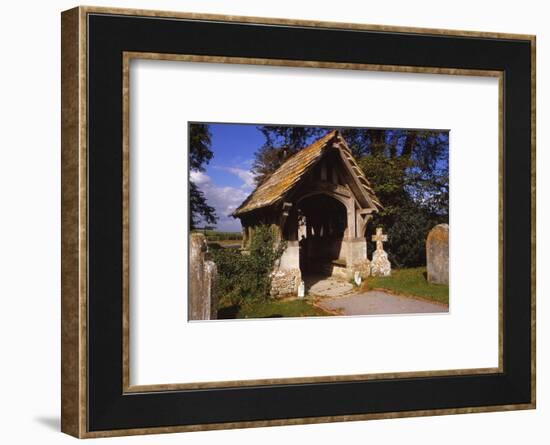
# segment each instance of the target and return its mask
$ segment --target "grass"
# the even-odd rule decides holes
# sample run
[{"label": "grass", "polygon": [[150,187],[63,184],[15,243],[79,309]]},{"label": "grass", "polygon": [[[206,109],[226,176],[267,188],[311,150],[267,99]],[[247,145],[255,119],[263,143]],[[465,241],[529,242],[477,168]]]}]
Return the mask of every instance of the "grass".
[{"label": "grass", "polygon": [[330,314],[314,306],[305,300],[276,300],[272,301],[251,303],[241,307],[233,306],[223,307],[218,310],[218,319],[225,319],[266,318],[296,317],[317,316],[325,316]]},{"label": "grass", "polygon": [[[448,304],[448,285],[428,283],[426,279],[426,267],[404,269],[393,269],[391,277],[368,277],[364,285],[363,290],[383,289],[395,294],[422,298],[441,303]],[[308,300],[293,299],[295,300],[273,300],[254,302],[241,306],[222,305],[218,311],[218,319],[240,319],[325,316],[333,315],[315,306]]]},{"label": "grass", "polygon": [[392,270],[390,277],[369,277],[367,280],[367,286],[369,290],[376,289],[384,289],[396,294],[419,297],[446,304],[449,304],[449,296],[448,285],[428,283],[426,279],[426,267],[418,267],[420,268],[398,269]]},{"label": "grass", "polygon": [[206,237],[209,242],[230,241],[238,241],[242,240],[242,232],[225,232],[207,229],[194,229],[195,232],[203,233]]},{"label": "grass", "polygon": [[213,241],[207,240],[209,246],[216,245],[218,246],[216,247],[228,247],[226,246],[232,247],[236,247],[234,246],[240,247],[241,245],[241,240],[231,240]]}]

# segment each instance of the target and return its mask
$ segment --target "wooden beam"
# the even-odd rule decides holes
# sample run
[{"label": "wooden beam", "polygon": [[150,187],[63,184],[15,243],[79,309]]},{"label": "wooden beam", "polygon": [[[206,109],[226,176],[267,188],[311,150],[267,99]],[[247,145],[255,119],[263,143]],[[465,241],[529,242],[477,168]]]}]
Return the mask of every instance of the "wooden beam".
[{"label": "wooden beam", "polygon": [[374,209],[370,208],[362,208],[357,210],[357,212],[361,215],[368,215],[373,213],[374,211]]}]

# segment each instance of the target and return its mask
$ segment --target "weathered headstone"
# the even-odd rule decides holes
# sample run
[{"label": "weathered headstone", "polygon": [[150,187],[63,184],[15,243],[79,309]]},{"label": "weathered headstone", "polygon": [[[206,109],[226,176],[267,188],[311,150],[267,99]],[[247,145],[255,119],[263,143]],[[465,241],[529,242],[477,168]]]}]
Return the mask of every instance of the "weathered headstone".
[{"label": "weathered headstone", "polygon": [[382,228],[376,228],[376,234],[372,236],[372,240],[376,242],[376,249],[373,254],[373,257],[371,263],[371,276],[390,276],[391,272],[391,265],[388,259],[387,253],[383,249],[383,242],[387,241],[388,237],[382,233]]},{"label": "weathered headstone", "polygon": [[449,284],[449,270],[448,266],[449,248],[449,224],[440,224],[432,228],[428,235],[426,242],[427,274],[427,279],[429,283],[445,284]]},{"label": "weathered headstone", "polygon": [[190,237],[189,256],[189,291],[188,306],[189,320],[205,320],[217,318],[217,297],[216,292],[217,272],[217,268],[215,263],[206,259],[207,245],[204,234],[200,233],[192,233]]}]

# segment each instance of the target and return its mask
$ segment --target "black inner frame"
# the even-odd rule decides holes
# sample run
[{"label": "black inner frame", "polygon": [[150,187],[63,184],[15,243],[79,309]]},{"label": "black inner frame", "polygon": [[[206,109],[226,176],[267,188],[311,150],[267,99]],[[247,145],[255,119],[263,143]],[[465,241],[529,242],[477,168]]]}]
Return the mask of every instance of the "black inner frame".
[{"label": "black inner frame", "polygon": [[[233,22],[190,20],[88,13],[88,379],[88,430],[92,431],[249,421],[504,405],[531,403],[531,246],[530,151],[531,129],[531,41],[504,39],[321,28],[298,26],[249,24]],[[130,393],[123,393],[122,380],[122,103],[122,51],[357,63],[504,71],[504,212],[503,280],[504,338],[503,373],[359,381]]]}]

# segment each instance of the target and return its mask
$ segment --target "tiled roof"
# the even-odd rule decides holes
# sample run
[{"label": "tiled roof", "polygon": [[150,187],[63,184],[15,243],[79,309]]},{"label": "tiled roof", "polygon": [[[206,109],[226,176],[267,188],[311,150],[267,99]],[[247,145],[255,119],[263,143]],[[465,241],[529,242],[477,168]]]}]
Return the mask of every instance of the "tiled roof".
[{"label": "tiled roof", "polygon": [[309,168],[315,164],[329,147],[332,147],[335,142],[341,142],[338,147],[344,146],[344,154],[351,166],[353,172],[361,184],[363,192],[367,194],[371,202],[377,207],[382,207],[375,195],[368,181],[359,168],[348,149],[343,138],[337,130],[333,130],[314,142],[310,145],[294,154],[286,161],[250,194],[244,202],[234,211],[233,215],[238,216],[263,207],[269,206],[278,202],[298,183]]}]

